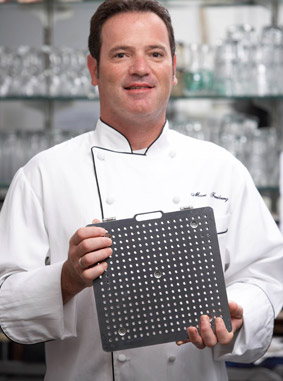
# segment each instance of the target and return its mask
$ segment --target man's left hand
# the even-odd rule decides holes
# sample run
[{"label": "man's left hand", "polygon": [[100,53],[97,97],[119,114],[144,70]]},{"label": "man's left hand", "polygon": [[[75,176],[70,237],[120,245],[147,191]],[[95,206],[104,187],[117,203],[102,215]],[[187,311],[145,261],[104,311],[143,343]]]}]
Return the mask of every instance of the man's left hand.
[{"label": "man's left hand", "polygon": [[187,331],[189,339],[182,341],[178,341],[176,345],[182,345],[182,344],[190,342],[200,349],[204,349],[206,347],[214,347],[218,343],[225,345],[229,344],[232,340],[236,331],[240,329],[243,323],[243,308],[234,302],[229,302],[229,307],[231,318],[232,328],[231,332],[228,331],[222,318],[215,318],[215,332],[212,330],[209,317],[205,315],[201,316],[200,321],[200,327],[199,332],[196,327],[188,327]]}]

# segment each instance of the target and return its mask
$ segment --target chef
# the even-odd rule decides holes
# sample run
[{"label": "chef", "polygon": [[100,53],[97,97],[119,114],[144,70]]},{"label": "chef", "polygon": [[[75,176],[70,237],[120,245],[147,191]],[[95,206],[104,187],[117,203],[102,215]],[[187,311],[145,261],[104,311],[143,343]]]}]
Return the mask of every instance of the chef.
[{"label": "chef", "polygon": [[[45,379],[55,381],[113,381],[176,381],[227,381],[225,361],[252,362],[264,354],[271,341],[274,319],[282,307],[283,292],[283,243],[281,235],[255,187],[247,170],[228,152],[212,144],[183,136],[171,130],[166,119],[166,108],[172,87],[176,82],[175,73],[176,63],[174,37],[169,15],[159,3],[153,0],[106,0],[98,9],[91,21],[88,63],[92,84],[98,86],[100,95],[100,115],[95,130],[56,146],[39,154],[17,172],[10,187],[1,212],[0,227],[0,324],[4,332],[11,340],[25,344],[45,342],[47,370]],[[183,342],[162,344],[108,353],[102,349],[92,283],[107,267],[107,258],[112,254],[111,241],[103,227],[87,226],[90,222],[112,217],[119,219],[132,217],[136,214],[159,210],[166,212],[175,211],[188,206],[193,207],[210,206],[214,210],[232,322],[232,331],[228,332],[221,318],[215,320],[215,333],[211,329],[208,316],[201,316],[201,327],[199,333],[193,326],[187,329],[188,339]]]}]

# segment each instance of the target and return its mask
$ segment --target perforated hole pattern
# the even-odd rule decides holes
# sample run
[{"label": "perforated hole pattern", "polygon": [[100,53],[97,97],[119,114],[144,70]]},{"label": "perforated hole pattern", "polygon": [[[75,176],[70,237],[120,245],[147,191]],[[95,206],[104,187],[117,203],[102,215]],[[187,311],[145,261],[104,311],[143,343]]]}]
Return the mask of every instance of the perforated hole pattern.
[{"label": "perforated hole pattern", "polygon": [[215,317],[222,317],[228,330],[231,331],[231,325],[223,274],[213,213],[212,209],[208,207],[162,214],[161,218],[139,221],[135,218],[97,224],[107,229],[112,238],[113,255],[108,259],[108,268],[102,276],[94,281],[94,289],[100,328],[103,350],[110,351],[187,339],[186,327],[191,326],[199,327],[200,316],[204,314],[210,316],[213,329]]}]

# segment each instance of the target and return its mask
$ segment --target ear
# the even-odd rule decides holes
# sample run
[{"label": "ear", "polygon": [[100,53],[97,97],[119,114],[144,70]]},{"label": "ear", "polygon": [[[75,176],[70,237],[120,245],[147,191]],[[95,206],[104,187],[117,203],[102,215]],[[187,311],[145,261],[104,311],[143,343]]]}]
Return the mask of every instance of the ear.
[{"label": "ear", "polygon": [[176,85],[178,82],[178,80],[176,76],[176,70],[177,60],[176,55],[175,53],[173,60],[173,85]]},{"label": "ear", "polygon": [[88,68],[91,78],[91,82],[93,86],[94,86],[98,85],[97,60],[90,55],[88,55],[87,58],[87,64]]}]

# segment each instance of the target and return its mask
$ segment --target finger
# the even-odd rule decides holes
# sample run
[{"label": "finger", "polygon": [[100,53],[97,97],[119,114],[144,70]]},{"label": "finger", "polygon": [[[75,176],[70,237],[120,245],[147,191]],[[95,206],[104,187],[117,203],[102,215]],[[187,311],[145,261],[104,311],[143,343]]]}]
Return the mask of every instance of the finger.
[{"label": "finger", "polygon": [[109,257],[112,253],[112,249],[109,247],[89,253],[88,253],[79,258],[78,262],[79,266],[83,269],[86,269],[99,263],[103,261]]},{"label": "finger", "polygon": [[105,271],[107,269],[108,265],[106,262],[102,262],[92,267],[85,270],[84,269],[83,276],[91,285],[91,283],[92,281],[102,275]]},{"label": "finger", "polygon": [[202,349],[206,346],[205,345],[201,336],[200,336],[196,327],[189,327],[187,330],[187,331],[189,338],[190,342],[196,346],[197,348]]},{"label": "finger", "polygon": [[180,346],[187,343],[191,342],[190,339],[185,339],[187,340],[182,340],[176,341],[176,345]]},{"label": "finger", "polygon": [[83,270],[80,276],[86,286],[91,286],[94,280],[103,274],[106,269],[107,269],[108,265],[106,262],[102,262],[90,268]]},{"label": "finger", "polygon": [[231,316],[231,317],[235,318],[240,319],[243,317],[243,308],[235,302],[231,301],[230,303],[229,301],[229,308]]},{"label": "finger", "polygon": [[100,223],[101,221],[97,219],[93,219],[95,220],[92,220],[92,224]]},{"label": "finger", "polygon": [[232,332],[228,332],[224,322],[222,318],[216,318],[215,321],[215,332],[217,339],[220,344],[225,345],[229,344],[233,338],[233,334]]},{"label": "finger", "polygon": [[202,338],[204,345],[208,347],[212,347],[216,345],[217,341],[216,335],[214,333],[211,327],[210,320],[208,316],[206,315],[202,315],[200,319],[200,335]]},{"label": "finger", "polygon": [[83,268],[84,268],[84,266],[82,262],[82,258],[84,257],[80,257],[78,261],[80,267]]},{"label": "finger", "polygon": [[242,306],[238,305],[237,303],[229,301],[229,307],[231,318],[232,328],[232,332],[234,333],[242,327],[243,323],[243,310]]},{"label": "finger", "polygon": [[71,237],[70,242],[71,245],[75,245],[76,246],[81,242],[86,239],[96,237],[103,237],[106,233],[107,232],[104,228],[95,226],[86,226],[88,227],[84,227],[77,230],[75,234]]},{"label": "finger", "polygon": [[77,251],[80,257],[88,253],[94,252],[111,246],[112,245],[112,241],[110,238],[106,237],[97,237],[93,238],[89,238],[84,240],[79,243],[77,247]]}]

